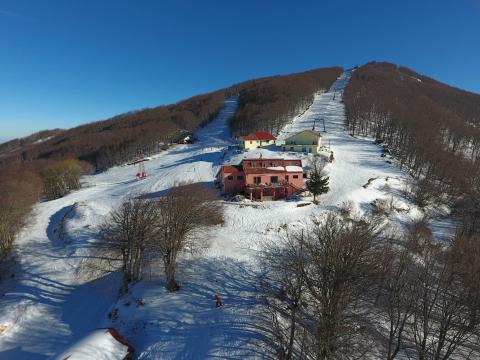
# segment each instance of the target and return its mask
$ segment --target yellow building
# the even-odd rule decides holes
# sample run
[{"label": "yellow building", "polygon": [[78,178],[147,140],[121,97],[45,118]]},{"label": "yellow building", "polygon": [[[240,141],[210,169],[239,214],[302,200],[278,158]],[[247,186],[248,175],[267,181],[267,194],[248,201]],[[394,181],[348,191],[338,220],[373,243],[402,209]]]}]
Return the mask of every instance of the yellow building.
[{"label": "yellow building", "polygon": [[271,134],[267,132],[254,132],[253,134],[246,136],[240,137],[239,144],[242,149],[245,150],[256,149],[254,148],[273,145],[277,144],[276,143],[276,138]]},{"label": "yellow building", "polygon": [[282,147],[283,151],[302,152],[307,153],[311,153],[315,154],[320,151],[321,141],[321,136],[319,133],[312,130],[304,130],[293,135],[285,139],[285,143]]}]

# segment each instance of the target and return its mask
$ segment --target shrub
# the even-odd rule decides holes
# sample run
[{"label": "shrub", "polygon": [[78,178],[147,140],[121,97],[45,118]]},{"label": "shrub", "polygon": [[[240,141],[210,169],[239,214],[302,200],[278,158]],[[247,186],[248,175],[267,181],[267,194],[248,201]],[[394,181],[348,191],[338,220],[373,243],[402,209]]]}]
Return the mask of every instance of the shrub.
[{"label": "shrub", "polygon": [[90,168],[87,163],[74,159],[68,159],[59,161],[47,166],[40,172],[43,179],[45,196],[49,199],[56,199],[62,197],[71,191],[80,189],[80,176],[89,172]]}]

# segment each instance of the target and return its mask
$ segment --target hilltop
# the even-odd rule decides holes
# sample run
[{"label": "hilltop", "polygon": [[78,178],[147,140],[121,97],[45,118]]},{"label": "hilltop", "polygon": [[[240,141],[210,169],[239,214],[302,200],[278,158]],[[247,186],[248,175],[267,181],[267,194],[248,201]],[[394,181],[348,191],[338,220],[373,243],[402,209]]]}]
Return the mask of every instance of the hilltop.
[{"label": "hilltop", "polygon": [[[57,130],[9,144],[5,153],[21,162],[48,162],[68,155],[91,162],[103,171],[81,177],[82,188],[58,199],[36,203],[17,237],[13,252],[16,263],[7,275],[15,275],[3,283],[4,296],[0,298],[0,356],[18,359],[45,359],[60,352],[98,327],[115,327],[135,349],[134,357],[139,359],[266,358],[278,356],[278,336],[272,323],[272,314],[283,317],[291,308],[287,300],[279,309],[265,306],[271,295],[263,287],[269,280],[265,252],[269,246],[288,243],[289,236],[307,233],[329,214],[335,214],[348,223],[358,224],[369,219],[382,229],[381,241],[395,240],[395,246],[402,247],[407,238],[419,233],[443,247],[452,242],[460,230],[470,234],[474,225],[455,211],[468,208],[458,203],[467,194],[478,194],[477,108],[480,96],[451,88],[393,64],[371,63],[356,69],[321,69],[299,74],[248,82],[161,108],[145,110],[69,130]],[[312,127],[321,133],[322,155],[334,154],[334,161],[326,163],[323,171],[330,179],[330,191],[316,205],[307,192],[296,198],[273,202],[234,201],[215,193],[224,210],[224,222],[210,227],[200,238],[204,250],[193,254],[185,252],[179,261],[178,278],[181,287],[178,292],[167,292],[161,262],[154,262],[145,267],[142,281],[132,284],[126,294],[118,295],[122,277],[118,271],[107,274],[93,271],[99,228],[113,209],[132,197],[159,198],[176,185],[186,182],[198,183],[212,190],[216,173],[222,164],[237,164],[246,157],[265,158],[297,157],[306,169],[314,158],[312,154],[292,154],[270,147],[240,152],[233,137],[258,129],[272,131],[281,145],[289,135]],[[354,309],[375,309],[365,324],[371,358],[382,358],[389,319],[377,304],[368,303]],[[150,158],[144,162],[148,176],[143,180],[135,180],[137,167],[126,163],[136,156],[138,147]],[[458,164],[464,183],[451,174],[435,155],[439,153],[454,157],[447,165]],[[194,144],[179,144],[172,136],[184,130],[196,135]],[[409,346],[400,350],[400,356],[408,356],[414,347],[412,337],[407,338]],[[214,307],[213,296],[221,293],[225,306],[220,309]],[[427,189],[431,191],[422,204],[417,200]],[[421,111],[424,104],[430,104],[426,112]]]}]

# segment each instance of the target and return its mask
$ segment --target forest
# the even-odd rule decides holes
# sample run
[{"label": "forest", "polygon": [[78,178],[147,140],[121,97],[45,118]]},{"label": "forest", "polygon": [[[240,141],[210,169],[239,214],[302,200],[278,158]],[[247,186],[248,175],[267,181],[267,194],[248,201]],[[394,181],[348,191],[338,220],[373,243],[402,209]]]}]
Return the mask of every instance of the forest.
[{"label": "forest", "polygon": [[360,67],[354,74],[345,91],[344,100],[346,106],[347,126],[352,136],[370,136],[392,154],[402,168],[407,169],[418,181],[412,195],[421,206],[428,203],[445,201],[464,217],[468,218],[469,226],[478,230],[477,218],[479,213],[478,205],[480,197],[480,95],[461,90],[441,83],[403,67],[399,67],[393,64],[372,62]]},{"label": "forest", "polygon": [[302,113],[312,104],[315,93],[329,88],[335,80],[342,72],[342,67],[332,67],[313,70],[285,76],[278,76],[254,80],[239,85],[233,88],[238,89],[240,105],[239,109],[231,121],[230,128],[234,137],[246,135],[256,130],[270,132],[275,135],[282,129],[284,125],[294,117]]},{"label": "forest", "polygon": [[[220,90],[215,92],[194,97],[175,104],[139,110],[120,115],[107,120],[95,122],[58,132],[53,137],[46,133],[43,141],[38,141],[38,135],[29,140],[35,141],[16,140],[2,145],[9,150],[0,159],[0,164],[26,162],[38,160],[76,158],[90,162],[100,171],[132,159],[140,152],[146,153],[158,150],[159,144],[171,143],[178,139],[182,132],[192,131],[215,116],[224,101],[224,91]],[[20,146],[13,147],[13,143]]]}]

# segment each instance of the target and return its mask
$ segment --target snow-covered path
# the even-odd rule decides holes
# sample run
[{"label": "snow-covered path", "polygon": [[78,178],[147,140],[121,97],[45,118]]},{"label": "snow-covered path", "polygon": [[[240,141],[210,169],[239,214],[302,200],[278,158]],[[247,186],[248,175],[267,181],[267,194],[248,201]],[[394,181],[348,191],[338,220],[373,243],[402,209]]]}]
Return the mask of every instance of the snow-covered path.
[{"label": "snow-covered path", "polygon": [[[159,154],[145,164],[149,175],[143,182],[135,180],[135,166],[119,166],[101,174],[83,178],[84,188],[60,199],[37,204],[28,223],[16,241],[15,252],[19,261],[15,274],[16,278],[11,280],[6,292],[0,300],[0,325],[5,328],[0,335],[0,359],[44,359],[56,353],[72,342],[99,326],[105,325],[106,313],[115,302],[118,289],[118,276],[114,274],[92,281],[86,281],[79,272],[80,265],[89,257],[89,249],[94,241],[95,227],[114,206],[132,194],[158,194],[180,181],[212,182],[218,165],[222,162],[227,146],[231,144],[228,121],[237,108],[237,98],[232,98],[225,101],[224,107],[212,122],[197,132],[198,141],[192,145],[180,145]],[[61,237],[63,221],[66,237]]]}]

